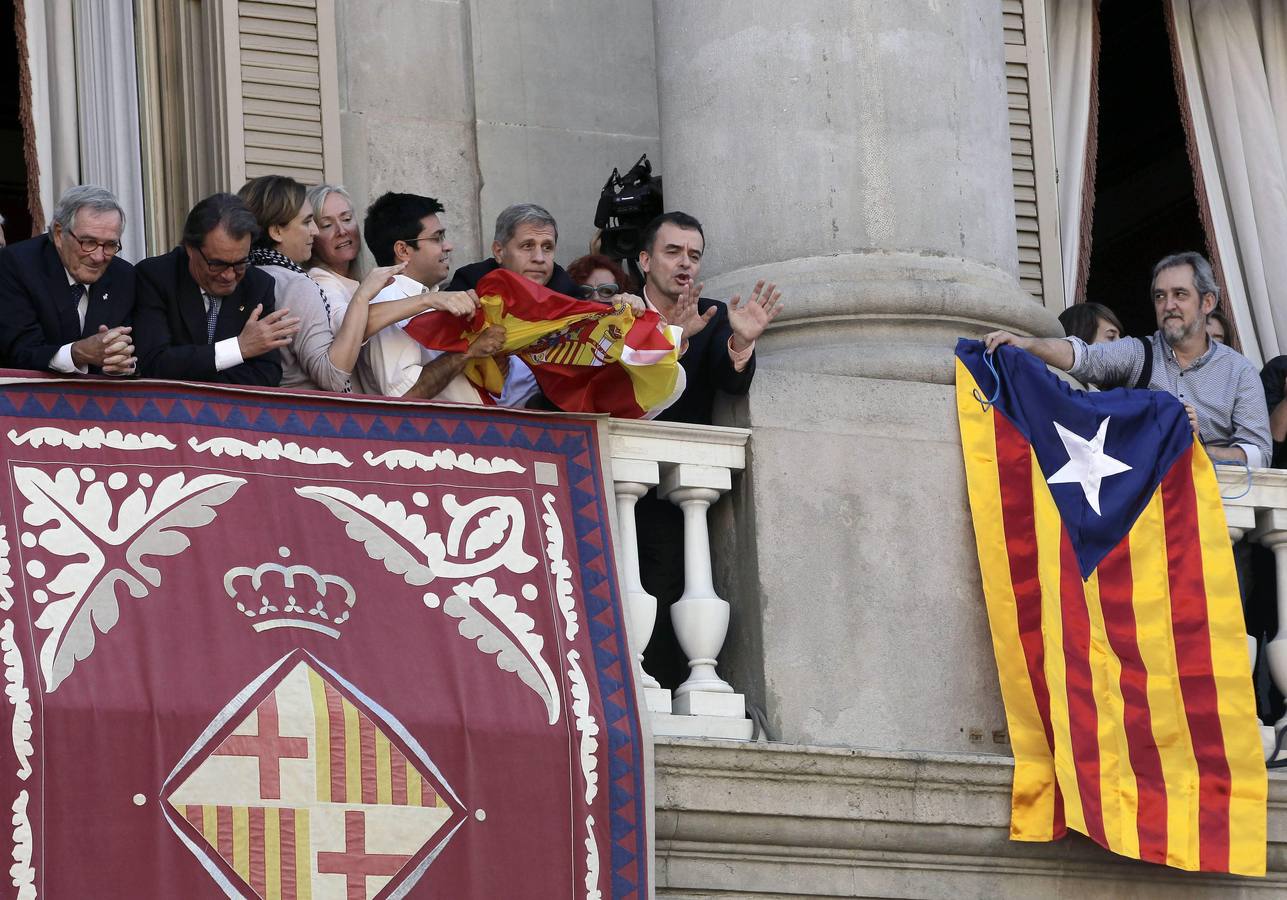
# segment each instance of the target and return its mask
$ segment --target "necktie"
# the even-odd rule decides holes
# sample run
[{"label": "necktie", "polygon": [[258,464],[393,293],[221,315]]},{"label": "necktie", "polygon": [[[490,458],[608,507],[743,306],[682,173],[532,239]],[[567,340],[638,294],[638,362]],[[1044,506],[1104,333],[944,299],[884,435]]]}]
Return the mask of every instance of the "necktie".
[{"label": "necktie", "polygon": [[85,291],[85,286],[79,283],[74,283],[69,286],[69,290],[71,297],[71,310],[77,321],[82,329],[84,324],[80,314],[80,303]]},{"label": "necktie", "polygon": [[207,320],[207,343],[213,344],[221,298],[213,296],[207,296],[208,301]]}]

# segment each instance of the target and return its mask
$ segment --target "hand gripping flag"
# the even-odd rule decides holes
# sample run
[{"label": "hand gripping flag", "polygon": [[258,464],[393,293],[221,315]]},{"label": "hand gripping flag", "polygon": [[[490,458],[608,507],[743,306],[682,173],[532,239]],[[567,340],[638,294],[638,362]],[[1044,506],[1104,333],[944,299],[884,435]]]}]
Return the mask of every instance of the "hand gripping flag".
[{"label": "hand gripping flag", "polygon": [[1015,762],[1011,830],[1013,840],[1048,841],[1061,837],[1069,826],[1118,854],[1185,869],[1263,875],[1266,868],[1266,773],[1255,713],[1243,617],[1223,509],[1211,462],[1193,438],[1183,405],[1167,393],[1122,389],[1099,393],[1076,392],[1026,352],[1004,345],[988,361],[980,342],[961,340],[957,347],[957,407],[981,574]]},{"label": "hand gripping flag", "polygon": [[[660,316],[651,310],[637,316],[628,308],[569,298],[501,268],[486,275],[477,286],[481,306],[472,318],[462,318],[443,312],[428,312],[413,318],[404,328],[411,337],[430,349],[465,353],[471,341],[491,325],[502,325],[507,333],[502,352],[514,354],[529,365],[544,395],[562,411],[600,413],[629,418],[651,418],[676,400],[683,389],[678,359],[678,329],[662,329]],[[494,358],[472,359],[464,371],[473,384],[493,397],[501,395],[505,377]]]}]

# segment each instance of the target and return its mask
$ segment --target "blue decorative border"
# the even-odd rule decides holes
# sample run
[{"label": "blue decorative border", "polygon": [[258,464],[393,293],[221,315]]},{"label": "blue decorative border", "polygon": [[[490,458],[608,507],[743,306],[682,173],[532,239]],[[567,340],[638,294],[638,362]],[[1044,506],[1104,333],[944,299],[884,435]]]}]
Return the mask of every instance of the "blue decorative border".
[{"label": "blue decorative border", "polygon": [[[639,708],[632,678],[622,603],[615,580],[602,467],[594,421],[563,416],[524,414],[505,409],[483,411],[406,403],[364,403],[358,398],[288,395],[269,390],[229,390],[207,385],[176,387],[146,382],[86,382],[82,384],[34,379],[0,389],[0,416],[7,418],[58,418],[76,422],[186,424],[279,435],[354,438],[403,444],[432,442],[466,446],[511,448],[562,455],[566,467],[582,592],[608,740],[612,897],[647,897],[646,791],[638,717],[629,713]],[[337,414],[349,411],[337,429],[321,414],[308,427],[297,413]],[[164,414],[156,401],[174,401],[169,412]],[[78,411],[68,397],[85,398]],[[252,420],[244,410],[248,407],[259,408]],[[629,743],[629,763],[619,753]],[[534,442],[523,430],[539,430]],[[457,422],[449,431],[439,420]],[[48,408],[41,400],[57,397]],[[185,404],[200,403],[194,413]],[[626,816],[634,805],[634,822]],[[599,621],[608,612],[608,624]],[[371,419],[364,427],[358,419]]]}]

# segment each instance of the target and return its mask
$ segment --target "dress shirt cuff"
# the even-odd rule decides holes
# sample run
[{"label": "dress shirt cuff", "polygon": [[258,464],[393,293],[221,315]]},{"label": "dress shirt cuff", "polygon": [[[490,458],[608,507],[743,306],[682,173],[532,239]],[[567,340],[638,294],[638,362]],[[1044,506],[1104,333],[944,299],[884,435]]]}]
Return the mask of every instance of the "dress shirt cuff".
[{"label": "dress shirt cuff", "polygon": [[753,340],[748,347],[741,351],[736,350],[733,345],[733,339],[731,335],[728,341],[728,354],[733,366],[734,371],[739,373],[744,371],[755,349],[755,343]]},{"label": "dress shirt cuff", "polygon": [[60,347],[50,362],[49,367],[55,371],[67,374],[79,373],[88,374],[88,366],[78,366],[74,363],[71,349],[72,345],[68,343]]},{"label": "dress shirt cuff", "polygon": [[1263,468],[1266,463],[1260,448],[1255,445],[1247,443],[1236,443],[1232,445],[1241,448],[1244,452],[1247,459],[1247,464],[1250,469],[1256,469]]},{"label": "dress shirt cuff", "polygon": [[238,337],[224,339],[215,343],[215,363],[216,371],[221,372],[242,364],[244,360],[240,350]]},{"label": "dress shirt cuff", "polygon": [[1066,371],[1073,372],[1078,371],[1083,361],[1087,345],[1082,339],[1074,336],[1064,338],[1071,344],[1073,352],[1073,365]]}]

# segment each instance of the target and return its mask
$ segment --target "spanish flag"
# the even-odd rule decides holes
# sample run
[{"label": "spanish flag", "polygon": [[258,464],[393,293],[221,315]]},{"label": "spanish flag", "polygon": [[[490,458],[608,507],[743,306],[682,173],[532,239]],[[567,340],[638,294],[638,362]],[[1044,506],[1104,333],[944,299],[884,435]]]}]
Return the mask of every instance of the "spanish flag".
[{"label": "spanish flag", "polygon": [[1169,393],[1121,389],[1092,394],[1071,389],[1031,355],[1006,345],[987,357],[980,342],[963,340],[957,346],[957,404],[970,502],[993,644],[1015,760],[1011,829],[1013,840],[1051,841],[1073,828],[1120,855],[1190,870],[1260,875],[1266,874],[1267,780],[1255,709],[1242,609],[1221,499],[1210,459],[1192,436],[1185,410]]},{"label": "spanish flag", "polygon": [[[573,299],[500,268],[483,277],[477,287],[481,307],[470,320],[441,312],[427,312],[410,320],[403,330],[427,348],[452,352],[466,352],[471,341],[489,326],[501,324],[507,333],[502,352],[516,355],[531,367],[540,389],[553,404],[565,412],[607,413],[624,418],[651,418],[677,400],[684,386],[678,359],[679,330],[663,325],[660,316],[651,310],[637,316],[629,308]],[[492,398],[501,395],[505,377],[496,358],[470,360],[465,373],[472,383]]]}]

